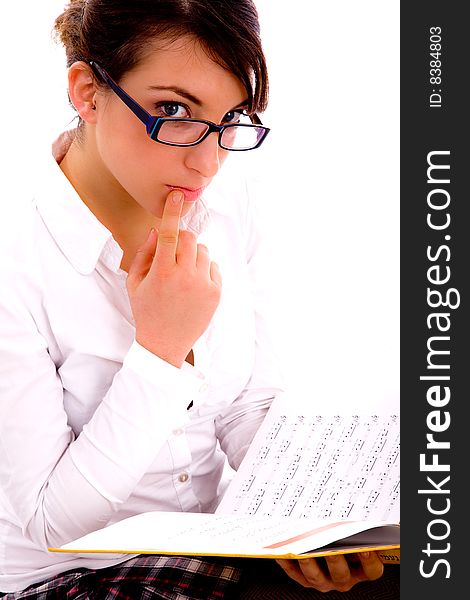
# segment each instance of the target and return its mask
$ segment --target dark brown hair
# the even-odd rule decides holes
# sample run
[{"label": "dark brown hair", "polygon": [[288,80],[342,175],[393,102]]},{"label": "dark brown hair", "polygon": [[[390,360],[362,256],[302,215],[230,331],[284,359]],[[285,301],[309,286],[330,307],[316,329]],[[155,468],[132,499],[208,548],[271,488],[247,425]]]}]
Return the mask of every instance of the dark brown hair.
[{"label": "dark brown hair", "polygon": [[134,68],[150,49],[161,40],[172,41],[183,35],[190,35],[197,39],[211,59],[234,74],[246,88],[249,100],[249,112],[264,112],[268,99],[268,76],[265,57],[262,48],[257,10],[252,0],[71,0],[61,15],[56,19],[54,28],[56,37],[65,47],[68,67],[77,61],[96,61],[118,82],[128,72]]}]

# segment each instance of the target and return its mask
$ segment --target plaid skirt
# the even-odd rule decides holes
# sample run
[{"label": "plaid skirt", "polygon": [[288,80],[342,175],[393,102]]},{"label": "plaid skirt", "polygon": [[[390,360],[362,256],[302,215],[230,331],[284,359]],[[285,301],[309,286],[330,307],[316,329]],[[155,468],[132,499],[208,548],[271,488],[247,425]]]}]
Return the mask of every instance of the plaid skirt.
[{"label": "plaid skirt", "polygon": [[23,591],[1,595],[2,600],[18,600],[22,599],[35,600],[55,599],[60,600],[148,600],[152,599],[173,600],[221,600],[235,596],[229,594],[240,579],[241,570],[230,563],[228,559],[150,555],[141,555],[114,566],[96,570],[84,569],[70,571],[29,587]]},{"label": "plaid skirt", "polygon": [[86,569],[71,571],[32,586],[23,591],[4,595],[1,600],[43,600],[47,599],[64,600],[148,600],[153,599],[176,600],[400,600],[400,570],[398,565],[386,565],[384,575],[377,580],[357,584],[348,592],[320,592],[312,588],[306,588],[289,578],[274,560],[262,559],[233,559],[232,563],[228,559],[149,555],[142,555],[112,567],[96,570]]}]

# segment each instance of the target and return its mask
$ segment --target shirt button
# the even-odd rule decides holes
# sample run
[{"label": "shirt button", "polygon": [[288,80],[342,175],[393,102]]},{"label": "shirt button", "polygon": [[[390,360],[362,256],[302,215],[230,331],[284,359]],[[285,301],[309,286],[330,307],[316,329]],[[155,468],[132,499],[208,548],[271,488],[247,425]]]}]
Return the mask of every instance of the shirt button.
[{"label": "shirt button", "polygon": [[174,430],[173,429],[173,434],[176,436],[178,436],[182,434],[183,434],[184,430],[182,428],[178,428]]},{"label": "shirt button", "polygon": [[207,385],[209,384],[205,383],[200,386],[199,391],[200,392],[202,393],[207,391],[209,386]]},{"label": "shirt button", "polygon": [[180,474],[178,478],[181,483],[184,483],[188,481],[189,477],[188,473],[184,472]]}]

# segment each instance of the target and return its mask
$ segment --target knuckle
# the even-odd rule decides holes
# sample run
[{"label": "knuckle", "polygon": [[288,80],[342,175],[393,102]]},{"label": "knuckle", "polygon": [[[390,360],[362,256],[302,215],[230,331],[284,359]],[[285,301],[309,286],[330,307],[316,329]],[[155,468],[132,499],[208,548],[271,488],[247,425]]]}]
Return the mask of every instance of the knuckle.
[{"label": "knuckle", "polygon": [[350,590],[353,587],[354,583],[350,582],[336,582],[335,580],[335,587],[338,591],[342,592],[346,592]]},{"label": "knuckle", "polygon": [[180,283],[180,288],[183,293],[188,294],[189,294],[194,291],[198,292],[197,282],[190,272],[189,274],[188,272],[187,276],[182,279]]},{"label": "knuckle", "polygon": [[196,240],[196,236],[193,232],[186,230],[180,230],[179,232],[179,236],[182,241],[187,242],[195,242]]},{"label": "knuckle", "polygon": [[178,235],[176,233],[168,232],[161,232],[159,236],[159,242],[166,245],[174,245],[176,244],[178,239]]},{"label": "knuckle", "polygon": [[156,261],[155,271],[156,281],[162,284],[166,284],[170,282],[174,279],[174,269],[170,266],[160,261]]},{"label": "knuckle", "polygon": [[323,583],[319,584],[313,583],[314,582],[309,582],[307,587],[313,588],[320,592],[325,593],[333,590],[332,586]]},{"label": "knuckle", "polygon": [[290,575],[292,574],[296,574],[296,570],[292,564],[285,562],[287,563],[282,564],[282,569],[283,567],[284,571]]},{"label": "knuckle", "polygon": [[349,574],[345,575],[339,575],[332,577],[333,580],[336,585],[342,587],[349,586],[347,585],[351,586],[351,578]]}]

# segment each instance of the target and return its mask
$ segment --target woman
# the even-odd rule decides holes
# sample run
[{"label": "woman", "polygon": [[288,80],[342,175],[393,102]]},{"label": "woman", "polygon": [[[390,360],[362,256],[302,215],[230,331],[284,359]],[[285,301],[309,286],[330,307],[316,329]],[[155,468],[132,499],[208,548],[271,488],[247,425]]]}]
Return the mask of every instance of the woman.
[{"label": "woman", "polygon": [[[243,181],[221,192],[208,187],[231,151],[256,150],[269,133],[257,115],[267,103],[267,75],[256,11],[251,0],[72,0],[54,26],[67,54],[69,97],[79,116],[78,129],[57,139],[31,207],[26,210],[20,228],[3,240],[1,323],[0,523],[1,527],[0,589],[7,598],[250,598],[255,562],[181,557],[108,555],[94,557],[47,553],[47,547],[60,545],[103,526],[146,510],[213,511],[222,492],[225,460],[236,470],[271,402],[281,387],[265,321],[256,271],[259,242]],[[342,557],[327,560],[326,566],[315,561],[263,563],[261,571],[275,570],[277,597],[315,598],[316,591],[346,590],[379,578],[384,567],[372,552],[350,564]]]}]

